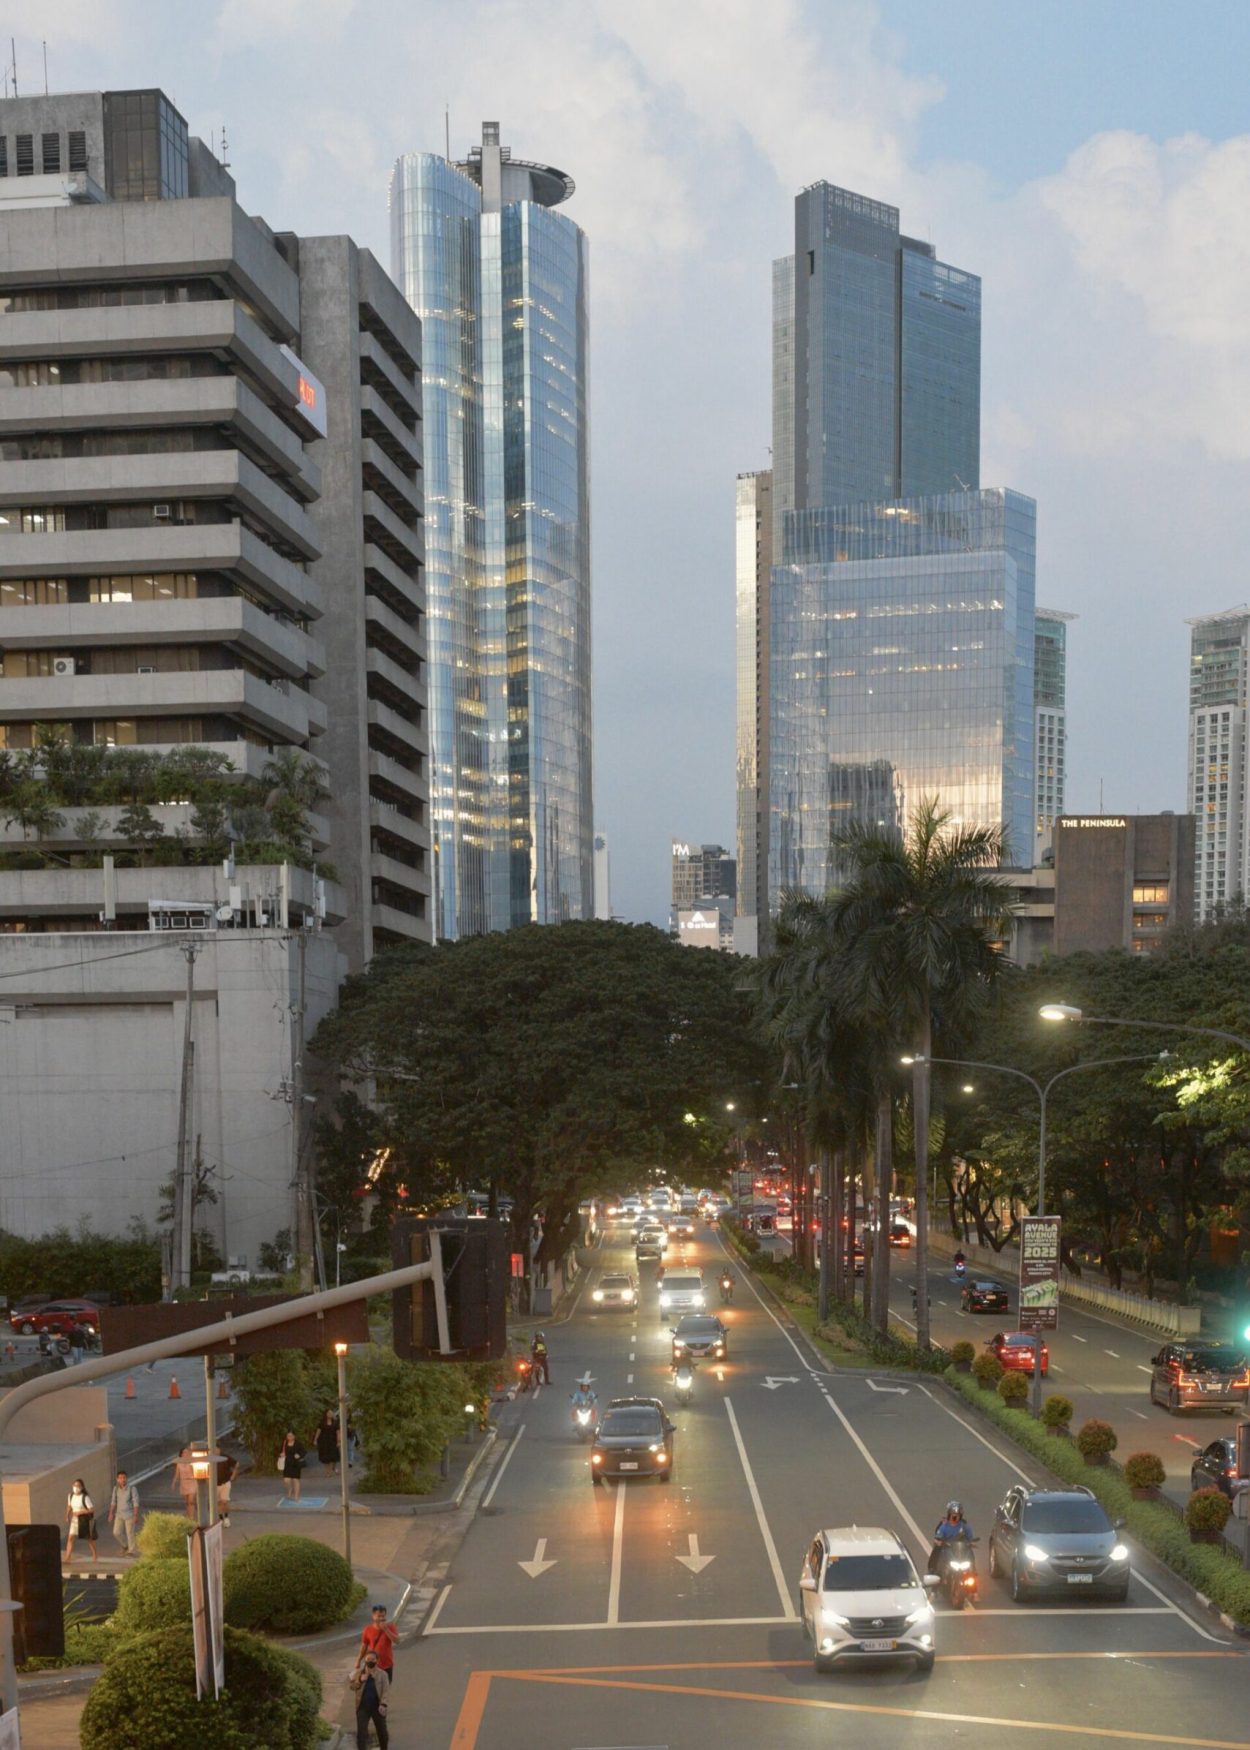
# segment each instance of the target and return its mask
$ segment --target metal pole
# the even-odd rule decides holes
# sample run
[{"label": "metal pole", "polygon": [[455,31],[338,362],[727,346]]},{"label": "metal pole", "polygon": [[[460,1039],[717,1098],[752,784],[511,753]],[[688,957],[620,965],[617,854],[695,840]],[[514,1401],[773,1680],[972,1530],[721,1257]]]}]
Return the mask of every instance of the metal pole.
[{"label": "metal pole", "polygon": [[301,1289],[308,1290],[313,1286],[318,1227],[311,1197],[310,1168],[304,1164],[302,1147],[303,1119],[303,1072],[304,1026],[306,999],[306,933],[301,929],[297,935],[298,980],[296,1001],[291,1007],[291,1085],[292,1119],[290,1144],[291,1156],[291,1180],[295,1198],[295,1244]]},{"label": "metal pole", "polygon": [[818,1309],[818,1320],[823,1324],[829,1317],[831,1266],[831,1253],[833,1226],[831,1219],[831,1163],[829,1149],[822,1148],[820,1154],[820,1243]]},{"label": "metal pole", "polygon": [[[1039,1216],[1046,1216],[1046,1206],[1047,1102],[1047,1096],[1056,1077],[1039,1089],[1040,1101],[1038,1159],[1038,1191],[1037,1212]],[[1041,1417],[1041,1352],[1043,1337],[1040,1330],[1033,1330],[1033,1359],[1032,1410],[1035,1417]]]},{"label": "metal pole", "polygon": [[170,1284],[170,1299],[178,1289],[189,1287],[191,1272],[194,1201],[194,1187],[188,1183],[189,1129],[193,1056],[192,1023],[194,992],[194,965],[198,947],[187,943],[182,948],[187,967],[177,1149],[174,1189],[173,1247]]},{"label": "metal pole", "polygon": [[348,1485],[348,1449],[347,1445],[348,1405],[346,1377],[346,1344],[336,1345],[337,1377],[339,1425],[339,1457],[341,1508],[344,1558],[350,1569],[352,1562],[350,1516]]},{"label": "metal pole", "polygon": [[217,1520],[217,1442],[214,1395],[213,1390],[213,1358],[206,1354],[203,1358],[206,1401],[206,1434],[205,1441],[213,1468],[210,1481],[208,1518],[203,1522],[210,1527]]}]

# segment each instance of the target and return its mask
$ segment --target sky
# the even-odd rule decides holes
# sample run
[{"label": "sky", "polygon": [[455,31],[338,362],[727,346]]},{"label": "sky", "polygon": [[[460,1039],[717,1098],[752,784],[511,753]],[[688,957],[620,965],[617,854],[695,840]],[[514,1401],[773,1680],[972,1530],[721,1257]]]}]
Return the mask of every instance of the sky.
[{"label": "sky", "polygon": [[1069,631],[1069,811],[1144,812],[1184,806],[1189,618],[1250,600],[1245,533],[1250,455],[1250,142],[1244,101],[1250,10],[1243,0],[875,0],[225,0],[9,0],[21,92],[42,87],[45,37],[50,90],[163,86],[202,138],[226,137],[242,204],[281,230],[351,234],[389,267],[388,173],[400,151],[443,148],[447,113],[456,156],[495,118],[516,155],[559,165],[578,185],[565,210],[591,237],[591,376],[596,826],[610,837],[613,909],[626,919],[667,921],[671,838],[734,844],[734,477],[769,463],[769,263],[791,248],[793,194],[821,178],[900,206],[902,228],[984,279],[982,485],[1008,485],[1039,500],[1038,603],[1078,614]]}]

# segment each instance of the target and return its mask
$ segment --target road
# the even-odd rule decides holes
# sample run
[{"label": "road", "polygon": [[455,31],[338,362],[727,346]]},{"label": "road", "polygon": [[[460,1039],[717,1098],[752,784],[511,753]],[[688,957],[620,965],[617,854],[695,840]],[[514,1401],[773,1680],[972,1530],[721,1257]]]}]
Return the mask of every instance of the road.
[{"label": "road", "polygon": [[[390,1716],[393,1746],[453,1745],[455,1750],[792,1745],[853,1733],[858,1746],[999,1746],[1013,1732],[1039,1746],[1125,1744],[1243,1747],[1247,1648],[1136,1572],[1127,1605],[1017,1606],[991,1581],[976,1612],[938,1612],[938,1665],[927,1678],[902,1665],[817,1676],[795,1614],[799,1561],[821,1525],[880,1524],[898,1532],[920,1562],[945,1499],[958,1492],[977,1531],[985,1530],[1005,1489],[1029,1470],[935,1386],[820,1371],[773,1317],[741,1271],[726,1365],[699,1370],[694,1404],[675,1409],[668,1392],[667,1337],[648,1265],[638,1313],[596,1312],[586,1292],[570,1322],[551,1328],[553,1384],[508,1407],[497,1462],[480,1483],[480,1507],[433,1603],[420,1644],[402,1650]],[[576,1375],[589,1367],[601,1398],[630,1392],[666,1396],[677,1427],[675,1479],[591,1488],[587,1449],[571,1438],[567,1399]],[[723,1257],[715,1235],[701,1233],[684,1257],[709,1269]],[[608,1241],[601,1267],[630,1264],[624,1244]]]}]

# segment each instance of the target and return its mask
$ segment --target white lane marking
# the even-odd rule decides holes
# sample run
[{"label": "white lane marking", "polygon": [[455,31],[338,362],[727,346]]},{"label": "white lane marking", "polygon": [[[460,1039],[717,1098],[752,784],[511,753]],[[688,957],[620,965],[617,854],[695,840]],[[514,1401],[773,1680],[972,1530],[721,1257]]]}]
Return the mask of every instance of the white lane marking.
[{"label": "white lane marking", "polygon": [[1139,1419],[1149,1420],[1150,1418],[1144,1412],[1133,1410],[1130,1412]]},{"label": "white lane marking", "polygon": [[920,1547],[928,1554],[932,1547],[932,1540],[926,1536],[910,1513],[862,1438],[842,1409],[826,1391],[822,1391],[822,1395],[874,1475]]},{"label": "white lane marking", "polygon": [[489,1506],[510,1460],[525,1431],[526,1424],[521,1424],[501,1460],[487,1492],[479,1506],[484,1509]]},{"label": "white lane marking", "polygon": [[876,1393],[889,1393],[901,1395],[906,1395],[909,1389],[907,1386],[887,1385],[879,1385],[869,1377],[866,1382],[870,1390]]},{"label": "white lane marking", "polygon": [[1165,1593],[1138,1570],[1133,1569],[1135,1577],[1173,1613],[1179,1617],[1199,1635],[1217,1645],[1226,1646],[1234,1644],[1209,1632],[1196,1621],[1185,1609],[1168,1598]]},{"label": "white lane marking", "polygon": [[697,1575],[712,1562],[717,1558],[713,1555],[700,1553],[698,1536],[694,1533],[688,1533],[688,1554],[675,1556],[678,1562],[686,1566],[692,1573]]},{"label": "white lane marking", "polygon": [[[1005,1453],[947,1404],[924,1384],[920,1384],[919,1389],[947,1414],[959,1424],[988,1450],[1001,1460],[1014,1474],[1031,1487],[1035,1486],[1034,1480]],[[980,1609],[978,1614],[986,1614],[986,1610]]]},{"label": "white lane marking", "polygon": [[607,1612],[607,1626],[616,1626],[619,1621],[619,1607],[622,1570],[624,1517],[626,1491],[622,1481],[618,1479],[615,1485],[616,1493],[612,1559]]},{"label": "white lane marking", "polygon": [[1108,1348],[1107,1348],[1103,1352],[1113,1358],[1120,1359],[1119,1353]]},{"label": "white lane marking", "polygon": [[527,1561],[518,1561],[517,1565],[534,1580],[557,1564],[557,1559],[545,1559],[545,1555],[548,1539],[540,1538],[536,1540],[534,1557]]},{"label": "white lane marking", "polygon": [[731,1428],[770,1564],[786,1621],[796,1621],[797,1617],[791,1605],[789,1593],[776,1548],[731,1401],[727,1396],[723,1401],[728,1415]]},{"label": "white lane marking", "polygon": [[1074,1333],[1069,1333],[1075,1341],[1082,1343],[1087,1343],[1088,1339],[1084,1338],[1073,1332]]},{"label": "white lane marking", "polygon": [[505,1625],[473,1625],[440,1627],[425,1632],[446,1636],[525,1633],[603,1632],[608,1628],[627,1630],[683,1629],[701,1627],[774,1626],[793,1626],[798,1619],[791,1615],[786,1617],[690,1618],[639,1621],[631,1620],[609,1624],[601,1622],[586,1622],[551,1624],[532,1623]]},{"label": "white lane marking", "polygon": [[442,1588],[424,1627],[421,1631],[422,1635],[435,1632],[435,1625],[452,1588],[450,1582]]},{"label": "white lane marking", "polygon": [[1174,1434],[1170,1437],[1176,1441],[1190,1445],[1193,1449],[1198,1449],[1201,1443],[1193,1438],[1184,1436],[1179,1434]]},{"label": "white lane marking", "polygon": [[628,1373],[626,1384],[634,1384],[634,1377],[633,1373]]},{"label": "white lane marking", "polygon": [[1140,1364],[1135,1364],[1136,1370],[1141,1371],[1149,1375],[1152,1375],[1154,1369]]},{"label": "white lane marking", "polygon": [[797,1376],[767,1376],[762,1383],[763,1389],[775,1390],[778,1386],[790,1383],[800,1383]]},{"label": "white lane marking", "polygon": [[629,1356],[629,1361],[634,1361],[636,1357],[636,1351],[630,1351]]}]

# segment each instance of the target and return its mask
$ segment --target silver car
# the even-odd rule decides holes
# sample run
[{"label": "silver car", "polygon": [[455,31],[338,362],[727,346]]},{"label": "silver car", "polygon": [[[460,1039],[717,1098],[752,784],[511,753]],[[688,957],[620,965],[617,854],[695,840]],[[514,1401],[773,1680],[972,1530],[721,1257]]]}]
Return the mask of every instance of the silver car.
[{"label": "silver car", "polygon": [[812,1643],[815,1670],[826,1673],[844,1659],[913,1658],[919,1672],[931,1672],[935,1661],[934,1611],[927,1594],[941,1583],[936,1575],[920,1576],[895,1532],[873,1527],[842,1527],[819,1531],[808,1549],[799,1578],[800,1617]]}]

